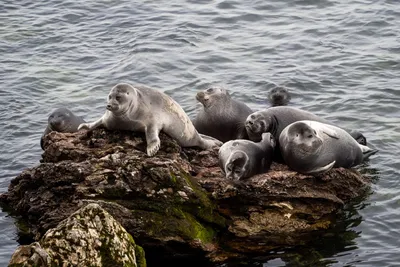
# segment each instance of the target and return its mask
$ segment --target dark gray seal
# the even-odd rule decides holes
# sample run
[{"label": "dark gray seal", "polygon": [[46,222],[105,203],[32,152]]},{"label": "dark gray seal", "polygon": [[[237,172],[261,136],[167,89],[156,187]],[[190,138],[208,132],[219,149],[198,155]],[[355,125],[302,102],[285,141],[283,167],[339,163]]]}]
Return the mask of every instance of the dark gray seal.
[{"label": "dark gray seal", "polygon": [[196,99],[204,106],[199,112],[193,123],[196,129],[199,133],[211,136],[223,142],[226,142],[230,140],[241,139],[248,139],[244,123],[248,115],[253,112],[247,105],[242,102],[232,99],[228,91],[219,87],[212,87],[198,93],[197,92]]},{"label": "dark gray seal", "polygon": [[291,96],[288,91],[285,87],[277,86],[273,88],[272,88],[269,93],[268,95],[268,99],[271,104],[271,106],[284,106],[288,104],[291,99]]},{"label": "dark gray seal", "polygon": [[291,169],[304,174],[318,174],[329,170],[335,167],[340,167],[349,168],[359,164],[364,160],[378,151],[360,144],[346,131],[338,127],[314,121],[305,120],[293,123],[287,126],[281,133],[279,139],[280,148],[284,161]]},{"label": "dark gray seal", "polygon": [[42,149],[44,149],[43,143],[44,141],[44,136],[52,131],[72,133],[78,131],[78,127],[80,124],[86,122],[80,117],[75,115],[73,112],[66,108],[57,108],[49,115],[48,119],[48,123],[46,128],[41,138],[40,143]]},{"label": "dark gray seal", "polygon": [[273,153],[276,144],[273,136],[269,133],[264,133],[260,142],[256,143],[249,140],[240,139],[236,140],[232,140],[223,144],[219,150],[219,165],[224,172],[227,179],[235,180],[239,180],[253,176],[253,175],[266,172],[270,167],[272,161]]},{"label": "dark gray seal", "polygon": [[108,96],[107,110],[103,116],[98,120],[92,123],[84,123],[80,125],[78,129],[87,129],[92,130],[102,125],[106,128],[112,130],[126,130],[144,132],[146,137],[147,145],[147,153],[150,157],[156,154],[160,147],[159,131],[162,131],[177,141],[183,147],[199,147],[203,149],[208,149],[215,146],[220,146],[223,144],[217,140],[210,137],[204,138],[198,134],[189,118],[180,105],[167,95],[156,90],[143,85],[137,85],[133,86],[125,83],[120,83],[113,87]]}]

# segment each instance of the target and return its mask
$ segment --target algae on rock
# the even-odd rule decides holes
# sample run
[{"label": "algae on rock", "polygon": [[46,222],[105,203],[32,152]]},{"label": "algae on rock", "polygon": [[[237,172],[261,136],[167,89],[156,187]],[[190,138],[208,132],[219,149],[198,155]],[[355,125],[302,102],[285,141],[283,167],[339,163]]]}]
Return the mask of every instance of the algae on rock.
[{"label": "algae on rock", "polygon": [[80,209],[63,221],[55,228],[49,229],[40,241],[27,246],[21,246],[13,255],[9,266],[81,266],[104,267],[146,267],[146,262],[143,249],[135,243],[130,234],[106,211],[97,204],[90,204]]}]

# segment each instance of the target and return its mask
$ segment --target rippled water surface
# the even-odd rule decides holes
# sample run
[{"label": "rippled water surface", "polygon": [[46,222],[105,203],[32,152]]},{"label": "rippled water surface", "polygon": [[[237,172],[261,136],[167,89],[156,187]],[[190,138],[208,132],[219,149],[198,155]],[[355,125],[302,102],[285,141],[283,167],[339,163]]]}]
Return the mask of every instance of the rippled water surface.
[{"label": "rippled water surface", "polygon": [[[17,1],[3,0],[0,5],[0,192],[5,192],[11,180],[24,169],[35,166],[41,157],[39,139],[45,127],[48,115],[55,107],[66,106],[89,121],[103,115],[107,93],[118,82],[143,83],[165,92],[178,101],[192,118],[199,107],[194,97],[196,92],[212,84],[220,84],[229,89],[235,98],[244,101],[255,110],[267,107],[266,96],[269,89],[275,85],[287,86],[292,94],[291,105],[303,108],[329,119],[346,128],[358,129],[366,135],[371,146],[381,150],[361,170],[372,174],[374,181],[370,195],[360,202],[347,207],[334,232],[317,240],[313,246],[278,251],[261,260],[254,259],[249,265],[263,266],[400,266],[400,185],[399,181],[400,165],[398,154],[400,147],[400,5],[397,0],[331,0],[209,1],[205,0],[177,1],[131,1],[87,0]],[[18,243],[14,219],[0,212],[0,266],[5,266]]]}]

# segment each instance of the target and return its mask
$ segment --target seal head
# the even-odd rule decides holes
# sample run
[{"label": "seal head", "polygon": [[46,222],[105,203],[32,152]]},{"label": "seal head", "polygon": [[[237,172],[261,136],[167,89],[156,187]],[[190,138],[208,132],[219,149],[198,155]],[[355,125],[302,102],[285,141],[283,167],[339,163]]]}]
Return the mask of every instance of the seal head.
[{"label": "seal head", "polygon": [[211,136],[223,142],[226,142],[230,140],[241,139],[248,139],[244,123],[248,115],[252,113],[252,111],[245,103],[232,99],[228,91],[220,87],[211,87],[196,94],[196,99],[204,106],[197,115],[193,123],[196,129],[199,133]]},{"label": "seal head", "polygon": [[279,86],[272,88],[268,95],[268,99],[270,102],[272,106],[283,106],[288,104],[288,103],[291,99],[291,97],[287,89],[283,87]]},{"label": "seal head", "polygon": [[254,112],[248,116],[245,123],[245,127],[250,140],[254,141],[256,142],[261,140],[262,138],[262,133],[269,132],[270,132],[274,135],[276,131],[277,125],[277,121],[275,117],[271,115],[265,114],[262,112]]},{"label": "seal head", "polygon": [[323,142],[321,138],[317,134],[317,132],[305,123],[301,122],[297,122],[299,123],[294,124],[288,129],[287,134],[287,139],[286,146],[296,146],[297,148],[296,152],[302,158],[318,153],[321,148]]},{"label": "seal head", "polygon": [[123,115],[129,111],[133,111],[133,110],[136,105],[137,98],[136,91],[133,87],[128,84],[121,83],[112,88],[108,96],[108,99],[106,109],[111,112],[116,116],[120,116]]},{"label": "seal head", "polygon": [[227,100],[231,99],[231,97],[228,92],[224,89],[219,87],[211,87],[207,89],[196,94],[196,98],[204,107],[206,109],[210,108],[214,106],[222,100]]},{"label": "seal head", "polygon": [[248,176],[249,170],[249,159],[247,155],[247,154],[242,151],[236,151],[231,154],[225,166],[225,170],[226,178],[233,180],[240,180],[243,178]]},{"label": "seal head", "polygon": [[66,132],[70,133],[77,132],[79,124],[86,122],[80,117],[73,114],[74,113],[67,108],[57,108],[49,115],[48,119],[48,123],[46,128],[41,138],[40,143],[42,149],[44,149],[44,136],[53,131],[62,132]]}]

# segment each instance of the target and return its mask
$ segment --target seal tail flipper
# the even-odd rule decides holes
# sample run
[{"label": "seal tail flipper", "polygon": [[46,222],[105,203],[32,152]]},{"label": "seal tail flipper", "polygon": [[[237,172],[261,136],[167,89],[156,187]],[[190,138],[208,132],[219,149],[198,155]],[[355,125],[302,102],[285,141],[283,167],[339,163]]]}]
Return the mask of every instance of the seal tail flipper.
[{"label": "seal tail flipper", "polygon": [[337,161],[334,161],[324,166],[317,168],[314,169],[306,173],[307,174],[316,174],[328,171],[333,168],[333,167],[336,162]]},{"label": "seal tail flipper", "polygon": [[365,160],[369,158],[371,156],[377,153],[378,151],[379,150],[369,148],[368,146],[360,145],[361,151],[362,149],[363,156],[363,160]]}]

